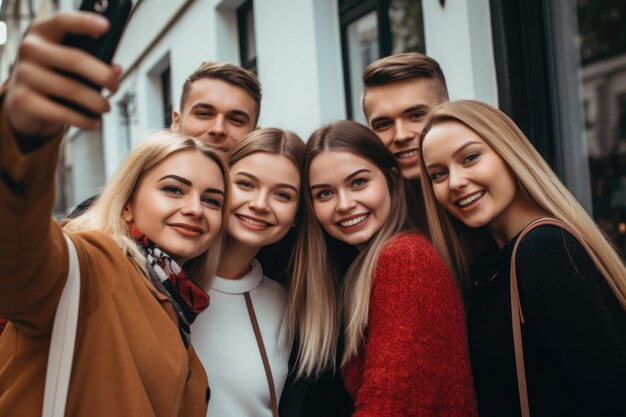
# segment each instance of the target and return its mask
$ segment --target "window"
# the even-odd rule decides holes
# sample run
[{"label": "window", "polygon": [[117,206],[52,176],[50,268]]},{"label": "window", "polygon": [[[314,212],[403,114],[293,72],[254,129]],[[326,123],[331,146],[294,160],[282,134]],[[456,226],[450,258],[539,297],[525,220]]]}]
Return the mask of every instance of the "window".
[{"label": "window", "polygon": [[594,98],[595,117],[593,129],[587,129],[588,153],[594,218],[621,252],[626,256],[626,23],[626,3],[620,0],[607,0],[599,3],[587,0],[570,0],[577,11],[577,29],[572,30],[573,34],[579,41],[582,81],[584,96]]},{"label": "window", "polygon": [[146,97],[148,112],[148,124],[149,128],[153,129],[169,128],[172,121],[172,113],[173,107],[171,85],[171,75],[170,54],[168,52],[155,63],[147,73],[147,82]]},{"label": "window", "polygon": [[362,86],[361,78],[363,70],[372,62],[382,57],[397,53],[417,51],[424,53],[425,49],[421,0],[339,0],[339,8],[343,56],[345,91],[348,117],[361,122],[365,122],[361,109],[360,98]]},{"label": "window", "polygon": [[162,103],[163,119],[164,126],[168,129],[171,125],[172,121],[172,113],[173,109],[172,104],[171,81],[171,71],[169,66],[160,73]]},{"label": "window", "polygon": [[[626,147],[621,145],[620,137],[626,130],[626,60],[626,3],[622,0],[574,0],[547,2],[520,0],[490,0],[495,59],[498,77],[499,107],[513,119],[565,183],[568,188],[622,253],[626,254]],[[587,159],[588,165],[580,164]]]},{"label": "window", "polygon": [[254,12],[252,0],[248,0],[237,9],[237,17],[239,37],[239,45],[241,65],[245,69],[249,70],[258,75],[257,64],[256,43],[254,19]]}]

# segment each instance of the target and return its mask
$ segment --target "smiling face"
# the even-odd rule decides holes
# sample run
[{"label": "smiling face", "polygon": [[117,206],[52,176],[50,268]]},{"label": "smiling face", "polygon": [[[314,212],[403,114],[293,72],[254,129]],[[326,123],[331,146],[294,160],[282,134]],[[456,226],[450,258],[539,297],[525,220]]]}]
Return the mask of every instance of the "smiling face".
[{"label": "smiling face", "polygon": [[277,242],[285,236],[294,223],[298,208],[301,183],[300,173],[294,163],[285,156],[262,152],[257,152],[242,158],[231,167],[231,175],[232,189],[230,201],[230,217],[227,230],[230,238],[249,247],[259,248]]},{"label": "smiling face", "polygon": [[469,227],[474,228],[487,226],[494,235],[509,235],[513,232],[504,233],[510,226],[525,221],[529,216],[528,206],[519,199],[517,181],[506,163],[481,137],[461,123],[450,121],[434,125],[424,139],[422,145],[423,156],[427,174],[431,181],[437,202],[452,215]]},{"label": "smiling face", "polygon": [[222,172],[219,167],[213,160],[196,150],[187,150],[174,153],[141,176],[129,201],[125,207],[121,217],[126,222],[131,222],[151,240],[166,252],[181,265],[206,251],[220,230],[222,219],[222,209],[224,198],[224,184]]},{"label": "smiling face", "polygon": [[257,113],[255,101],[246,90],[219,79],[209,78],[196,80],[190,87],[189,94],[180,112],[173,112],[172,131],[196,137],[223,150],[229,149],[254,129]]},{"label": "smiling face", "polygon": [[327,233],[339,240],[362,249],[382,227],[385,223],[390,213],[391,201],[387,182],[385,176],[379,168],[368,160],[348,151],[323,151],[312,159],[309,169],[310,196],[312,200],[316,218]]},{"label": "smiling face", "polygon": [[416,78],[373,87],[369,87],[364,91],[363,106],[370,128],[395,156],[405,178],[410,180],[419,178],[420,171],[419,166],[418,140],[424,125],[424,117],[431,108],[445,101],[445,94],[437,81],[426,78]]}]

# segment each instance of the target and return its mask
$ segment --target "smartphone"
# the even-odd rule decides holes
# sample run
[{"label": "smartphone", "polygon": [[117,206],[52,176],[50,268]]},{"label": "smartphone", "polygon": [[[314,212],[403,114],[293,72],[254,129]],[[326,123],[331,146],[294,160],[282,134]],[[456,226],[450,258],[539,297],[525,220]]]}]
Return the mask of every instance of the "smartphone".
[{"label": "smartphone", "polygon": [[[82,49],[92,55],[108,64],[110,64],[129,17],[132,6],[131,0],[83,0],[79,10],[91,12],[99,14],[108,19],[110,23],[110,28],[108,32],[97,38],[87,35],[67,34],[61,42],[65,45]],[[92,118],[98,118],[99,116],[67,100],[57,99],[57,101],[65,105],[81,112]],[[95,85],[86,79],[75,74],[67,72],[63,72],[63,74],[78,80],[94,89],[99,91],[100,87]]]}]

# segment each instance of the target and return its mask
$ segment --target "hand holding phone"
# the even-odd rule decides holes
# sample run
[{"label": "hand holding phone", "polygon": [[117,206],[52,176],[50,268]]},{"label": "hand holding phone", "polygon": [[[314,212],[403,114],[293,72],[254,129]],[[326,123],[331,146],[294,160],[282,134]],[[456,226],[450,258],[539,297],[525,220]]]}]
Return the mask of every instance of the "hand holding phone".
[{"label": "hand holding phone", "polygon": [[130,0],[84,0],[80,7],[79,11],[86,11],[99,14],[107,19],[110,23],[110,30],[99,38],[84,35],[68,34],[63,40],[63,44],[82,49],[103,61],[110,64],[130,14],[132,4]]},{"label": "hand holding phone", "polygon": [[[106,63],[110,64],[130,14],[132,4],[130,0],[84,0],[80,7],[79,11],[85,11],[99,14],[107,19],[110,24],[110,28],[108,32],[97,38],[87,35],[69,34],[64,37],[63,42],[64,45],[81,49],[85,51]],[[80,112],[92,118],[96,119],[100,116],[80,106],[69,100],[58,98],[57,101],[64,105]],[[100,92],[100,87],[94,84],[85,78],[69,72],[62,72],[62,73],[75,79]]]},{"label": "hand holding phone", "polygon": [[[81,50],[61,45],[66,34],[80,34],[97,39],[109,31],[111,25],[107,20],[92,13],[58,12],[38,19],[33,22],[20,43],[18,57],[13,67],[9,81],[6,87],[6,95],[2,105],[16,134],[31,138],[36,142],[57,132],[67,124],[90,130],[100,128],[101,122],[69,108],[64,104],[59,104],[58,98],[72,101],[96,114],[102,114],[110,109],[109,101],[98,91],[103,87],[115,92],[119,85],[120,68],[105,63]],[[75,76],[63,75],[68,73],[88,79],[99,87],[94,89],[76,80]]]}]

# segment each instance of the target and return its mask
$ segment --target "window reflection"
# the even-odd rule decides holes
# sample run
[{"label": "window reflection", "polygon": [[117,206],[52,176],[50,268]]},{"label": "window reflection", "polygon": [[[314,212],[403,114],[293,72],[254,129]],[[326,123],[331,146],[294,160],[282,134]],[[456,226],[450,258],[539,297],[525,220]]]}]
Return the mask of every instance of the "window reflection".
[{"label": "window reflection", "polygon": [[342,35],[343,57],[346,85],[346,96],[348,117],[365,124],[365,119],[362,113],[360,99],[362,87],[361,79],[363,70],[372,62],[382,57],[397,53],[408,52],[425,52],[424,30],[422,4],[421,0],[338,0]]},{"label": "window reflection", "polygon": [[347,40],[350,75],[351,90],[353,93],[351,98],[355,119],[363,123],[365,122],[361,109],[360,97],[361,87],[361,76],[363,71],[367,65],[379,58],[379,46],[377,16],[374,10],[350,24],[347,29]]},{"label": "window reflection", "polygon": [[577,6],[579,39],[580,43],[586,133],[587,139],[593,201],[593,214],[595,219],[622,253],[626,255],[626,2],[619,0],[573,0]]},{"label": "window reflection", "polygon": [[421,1],[409,0],[392,0],[390,4],[389,13],[392,37],[392,54],[407,52],[425,52],[425,44]]}]

